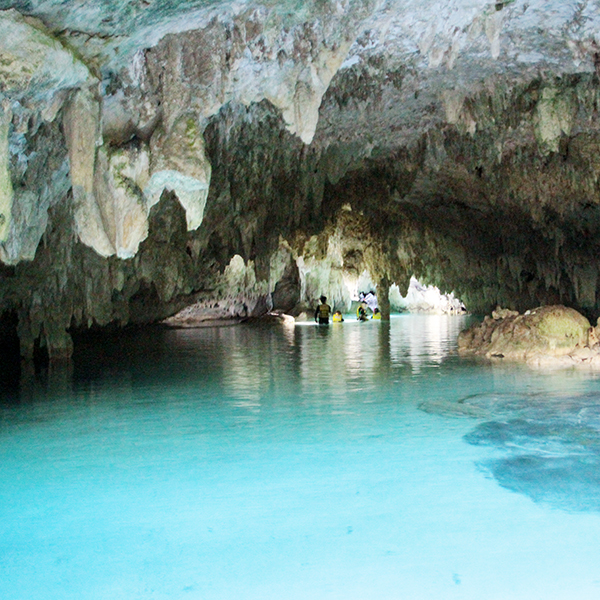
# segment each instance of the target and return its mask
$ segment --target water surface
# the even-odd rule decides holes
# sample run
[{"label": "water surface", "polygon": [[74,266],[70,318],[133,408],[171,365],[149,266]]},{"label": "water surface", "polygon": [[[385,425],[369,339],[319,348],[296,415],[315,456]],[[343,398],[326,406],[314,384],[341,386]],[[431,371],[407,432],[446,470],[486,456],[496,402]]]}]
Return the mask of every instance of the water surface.
[{"label": "water surface", "polygon": [[149,330],[80,343],[73,366],[37,374],[25,372],[19,389],[0,391],[0,597],[9,600],[227,600],[231,599],[464,600],[598,600],[600,586],[600,379],[585,371],[543,371],[464,360],[455,355],[456,336],[465,323],[464,317],[398,316],[390,324],[346,322],[330,326],[265,324],[192,330]]}]

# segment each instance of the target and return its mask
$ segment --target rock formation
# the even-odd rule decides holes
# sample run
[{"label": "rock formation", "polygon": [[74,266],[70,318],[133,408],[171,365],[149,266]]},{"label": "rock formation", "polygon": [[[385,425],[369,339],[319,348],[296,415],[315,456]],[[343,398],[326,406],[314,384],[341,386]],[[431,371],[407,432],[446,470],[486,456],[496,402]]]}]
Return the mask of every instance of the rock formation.
[{"label": "rock formation", "polygon": [[558,305],[539,307],[521,314],[516,311],[498,308],[480,324],[476,324],[459,335],[458,344],[459,354],[466,356],[481,356],[487,358],[520,361],[536,365],[585,365],[600,368],[600,344],[599,340],[600,324],[591,328],[589,321],[574,309]]},{"label": "rock formation", "polygon": [[340,303],[348,302],[348,291],[365,271],[382,289],[394,283],[405,293],[412,275],[462,299],[469,310],[487,312],[497,304],[521,311],[532,306],[561,303],[595,317],[599,310],[597,248],[600,241],[600,124],[598,114],[600,55],[600,10],[595,2],[568,0],[453,1],[359,0],[249,1],[238,3],[223,0],[75,2],[71,0],[6,0],[0,7],[0,330],[17,331],[24,356],[41,346],[55,359],[71,353],[70,331],[157,321],[195,303],[218,315],[258,314],[273,305],[309,304],[322,293]]}]

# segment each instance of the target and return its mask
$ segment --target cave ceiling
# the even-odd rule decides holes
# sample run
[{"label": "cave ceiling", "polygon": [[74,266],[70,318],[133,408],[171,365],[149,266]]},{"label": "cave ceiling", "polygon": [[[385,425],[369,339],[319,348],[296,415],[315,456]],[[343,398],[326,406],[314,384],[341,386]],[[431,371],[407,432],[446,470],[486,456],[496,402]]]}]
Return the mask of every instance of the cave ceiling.
[{"label": "cave ceiling", "polygon": [[[214,79],[196,84],[214,88],[209,106],[202,107],[205,114],[214,113],[229,101],[258,102],[264,97],[290,112],[278,87],[304,83],[314,97],[311,108],[316,113],[332,83],[355,79],[336,100],[350,109],[334,114],[304,115],[316,123],[294,123],[294,116],[286,113],[288,125],[308,143],[312,142],[316,126],[318,143],[367,138],[366,144],[398,146],[414,140],[426,130],[462,120],[468,129],[478,127],[464,108],[465,100],[503,86],[510,89],[539,78],[594,73],[599,51],[600,11],[597,2],[574,0],[511,0],[497,3],[480,0],[455,0],[443,2],[432,0],[334,0],[255,2],[142,0],[93,2],[20,0],[0,3],[4,25],[4,52],[9,56],[24,41],[14,27],[21,14],[40,20],[27,23],[44,30],[73,53],[75,71],[78,58],[111,93],[110,78],[134,76],[142,52],[170,42],[179,35],[184,55],[186,43],[201,46],[193,59],[206,62],[203,74]],[[18,95],[35,91],[29,80],[28,89],[4,90]],[[28,50],[35,51],[34,46],[21,50],[23,61]],[[63,79],[55,87],[73,84]]]},{"label": "cave ceiling", "polygon": [[[291,296],[306,302],[326,289],[335,296],[342,273],[354,276],[364,268],[377,280],[407,284],[411,274],[455,292],[482,310],[498,303],[515,308],[559,301],[593,313],[598,310],[598,253],[600,249],[600,128],[598,118],[600,51],[600,4],[593,0],[453,0],[167,1],[0,0],[0,313],[17,315],[21,339],[30,345],[43,333],[49,345],[65,346],[65,329],[158,320],[202,297],[236,297],[247,309],[249,289],[265,297],[279,284],[299,288]],[[230,262],[237,254],[244,268]]]}]

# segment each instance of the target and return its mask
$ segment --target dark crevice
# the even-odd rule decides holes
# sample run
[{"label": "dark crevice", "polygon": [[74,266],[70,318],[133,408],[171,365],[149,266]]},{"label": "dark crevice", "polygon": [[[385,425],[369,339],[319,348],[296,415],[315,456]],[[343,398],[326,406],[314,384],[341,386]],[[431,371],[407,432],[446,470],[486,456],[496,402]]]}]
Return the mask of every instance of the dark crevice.
[{"label": "dark crevice", "polygon": [[18,318],[15,312],[7,311],[0,315],[0,402],[10,401],[18,398],[19,388],[21,373],[20,346],[17,332]]}]

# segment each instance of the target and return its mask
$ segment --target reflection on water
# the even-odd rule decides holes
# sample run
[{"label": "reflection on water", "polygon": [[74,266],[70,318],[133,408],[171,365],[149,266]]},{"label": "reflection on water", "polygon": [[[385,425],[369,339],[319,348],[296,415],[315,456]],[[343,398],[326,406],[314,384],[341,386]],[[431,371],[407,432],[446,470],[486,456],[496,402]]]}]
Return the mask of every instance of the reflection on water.
[{"label": "reflection on water", "polygon": [[362,323],[351,321],[326,327],[280,323],[258,326],[176,330],[152,329],[122,333],[118,336],[91,336],[79,342],[74,364],[36,371],[28,364],[23,365],[20,387],[13,385],[10,390],[1,390],[0,401],[25,402],[38,400],[42,397],[55,398],[83,390],[93,393],[94,388],[125,389],[156,384],[163,387],[170,382],[180,386],[183,377],[217,382],[232,397],[249,407],[258,407],[264,394],[285,393],[293,382],[298,383],[306,395],[325,394],[343,401],[349,391],[368,390],[409,374],[418,374],[422,367],[438,366],[451,354],[458,332],[465,326],[466,318],[433,315],[397,317],[391,324],[372,322]]},{"label": "reflection on water", "polygon": [[20,385],[0,391],[0,598],[142,600],[396,599],[427,600],[597,599],[600,592],[600,478],[600,383],[594,374],[573,371],[548,373],[460,359],[455,352],[457,332],[468,323],[467,317],[400,315],[389,323],[349,321],[327,327],[273,323],[192,330],[149,329],[106,338],[80,340],[72,366],[34,373],[24,366]]}]

